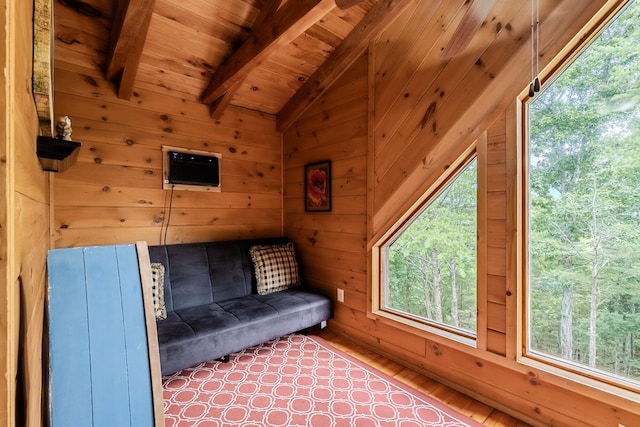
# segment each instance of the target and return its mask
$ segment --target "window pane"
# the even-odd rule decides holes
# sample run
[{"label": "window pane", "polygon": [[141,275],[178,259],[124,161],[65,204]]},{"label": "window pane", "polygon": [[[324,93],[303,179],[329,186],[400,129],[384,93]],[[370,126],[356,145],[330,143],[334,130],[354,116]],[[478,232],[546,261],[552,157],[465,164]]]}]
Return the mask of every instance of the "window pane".
[{"label": "window pane", "polygon": [[529,351],[554,357],[576,366],[638,380],[640,376],[640,52],[640,1],[635,1],[628,6],[593,43],[584,50],[529,106],[530,127],[529,144]]},{"label": "window pane", "polygon": [[385,247],[387,272],[383,300],[384,308],[396,312],[470,334],[475,337],[476,325],[476,254],[477,214],[477,184],[476,159],[473,159],[412,221],[392,242]]}]

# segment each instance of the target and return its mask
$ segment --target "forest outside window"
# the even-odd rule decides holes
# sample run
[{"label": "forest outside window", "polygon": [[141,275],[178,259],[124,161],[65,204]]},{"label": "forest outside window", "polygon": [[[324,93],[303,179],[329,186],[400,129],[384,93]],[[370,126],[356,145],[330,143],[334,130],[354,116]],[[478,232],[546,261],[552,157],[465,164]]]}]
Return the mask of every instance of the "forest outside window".
[{"label": "forest outside window", "polygon": [[557,74],[538,96],[528,103],[528,146],[525,151],[527,172],[526,194],[527,254],[528,277],[526,297],[527,355],[555,366],[612,383],[637,389],[640,382],[640,53],[640,0],[628,3],[600,34]]},{"label": "forest outside window", "polygon": [[449,176],[448,180],[429,195],[420,209],[380,246],[380,256],[381,270],[378,314],[395,319],[426,330],[469,342],[475,342],[477,303],[477,255],[477,159],[472,156]]}]

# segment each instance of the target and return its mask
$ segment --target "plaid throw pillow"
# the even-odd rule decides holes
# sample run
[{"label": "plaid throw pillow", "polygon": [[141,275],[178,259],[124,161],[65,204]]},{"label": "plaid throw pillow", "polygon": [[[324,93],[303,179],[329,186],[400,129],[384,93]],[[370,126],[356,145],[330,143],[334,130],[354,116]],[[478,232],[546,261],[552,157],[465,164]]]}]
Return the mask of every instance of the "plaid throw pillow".
[{"label": "plaid throw pillow", "polygon": [[300,284],[298,268],[293,243],[290,242],[282,245],[271,245],[267,246],[259,245],[250,247],[250,252],[255,268],[258,294],[263,295],[283,290]]},{"label": "plaid throw pillow", "polygon": [[165,270],[163,264],[159,263],[151,263],[151,270],[153,283],[152,286],[152,294],[153,304],[156,320],[163,320],[167,318],[166,309],[164,299],[164,274]]}]

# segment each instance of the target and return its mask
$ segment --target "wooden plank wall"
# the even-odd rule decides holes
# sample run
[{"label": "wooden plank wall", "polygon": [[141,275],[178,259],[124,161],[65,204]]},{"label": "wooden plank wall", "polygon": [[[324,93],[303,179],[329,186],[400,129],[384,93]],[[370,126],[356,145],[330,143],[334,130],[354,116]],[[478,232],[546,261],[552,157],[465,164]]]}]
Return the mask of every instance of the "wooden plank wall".
[{"label": "wooden plank wall", "polygon": [[48,246],[49,210],[48,174],[41,170],[36,154],[36,137],[38,133],[38,119],[32,92],[33,2],[0,1],[0,10],[7,11],[0,18],[0,40],[0,69],[5,70],[0,77],[0,98],[4,104],[0,124],[0,239],[0,336],[2,351],[0,359],[0,425],[41,425],[42,373],[42,343],[45,284],[45,263]]},{"label": "wooden plank wall", "polygon": [[[527,34],[529,14],[512,10],[510,2],[499,3],[497,21],[512,24],[501,35],[500,49],[472,45],[483,57],[467,65],[460,57],[443,64],[439,59],[438,35],[456,24],[427,2],[415,2],[378,40],[369,52],[369,72],[361,60],[284,134],[283,163],[285,174],[284,212],[285,234],[294,237],[303,258],[305,281],[320,288],[334,298],[335,316],[329,327],[396,360],[535,425],[636,425],[640,420],[633,399],[625,399],[516,361],[518,343],[516,285],[506,279],[513,277],[515,230],[511,224],[515,200],[515,159],[506,156],[515,153],[516,128],[515,99],[528,84]],[[372,245],[476,138],[485,152],[486,192],[483,196],[487,207],[480,233],[485,235],[486,295],[479,296],[481,314],[478,349],[415,330],[371,315],[366,245]],[[303,164],[330,158],[337,166],[357,160],[357,168],[346,170],[339,166],[334,177],[334,211],[330,213],[303,213]],[[541,13],[554,29],[546,31],[549,52],[558,52],[570,39],[564,30],[581,28],[603,3],[585,2],[557,10],[550,3],[541,3]],[[344,204],[344,183],[367,192],[348,193],[350,204]],[[337,288],[345,289],[345,303],[335,301]],[[485,26],[479,31],[495,31],[496,26]],[[366,128],[370,128],[370,140],[365,141]]]},{"label": "wooden plank wall", "polygon": [[[0,159],[4,159],[0,164],[0,280],[3,284],[16,282],[13,272],[9,270],[8,253],[10,248],[8,241],[9,233],[8,222],[11,214],[8,206],[11,199],[9,192],[11,188],[10,181],[10,172],[8,166],[9,152],[11,151],[8,127],[10,119],[8,112],[9,101],[8,94],[10,89],[9,82],[9,72],[0,74],[0,99],[5,100],[0,120]],[[4,351],[0,352],[0,415],[0,425],[14,426],[11,420],[15,415],[12,403],[15,397],[15,384],[10,380],[15,372],[15,364],[12,359],[16,350],[15,343],[11,344],[10,339],[13,335],[13,325],[9,323],[10,319],[9,314],[15,312],[15,294],[9,292],[9,286],[0,286],[0,341],[3,345]],[[0,69],[5,70],[11,61],[8,57],[8,51],[9,39],[7,33],[7,22],[12,19],[5,0],[0,0],[0,9],[7,12],[0,15]]]},{"label": "wooden plank wall", "polygon": [[[367,119],[367,59],[363,56],[343,75],[341,79],[306,112],[304,117],[286,131],[283,138],[284,197],[284,233],[294,241],[302,260],[303,275],[306,282],[335,298],[337,288],[344,289],[346,305],[337,306],[338,318],[350,307],[359,314],[366,310],[366,243]],[[304,213],[304,164],[323,160],[332,160],[332,212]]]},{"label": "wooden plank wall", "polygon": [[[229,108],[218,122],[210,118],[207,107],[194,99],[186,99],[176,90],[146,85],[144,89],[136,88],[130,101],[118,100],[113,83],[104,80],[102,69],[108,44],[109,9],[72,8],[57,1],[55,9],[56,36],[55,87],[55,116],[68,115],[72,120],[73,139],[83,143],[77,164],[55,177],[53,198],[54,210],[53,238],[57,247],[124,243],[142,240],[151,244],[216,240],[281,235],[281,136],[275,129],[275,117],[237,108]],[[162,190],[162,145],[221,153],[221,193],[174,190]]]}]

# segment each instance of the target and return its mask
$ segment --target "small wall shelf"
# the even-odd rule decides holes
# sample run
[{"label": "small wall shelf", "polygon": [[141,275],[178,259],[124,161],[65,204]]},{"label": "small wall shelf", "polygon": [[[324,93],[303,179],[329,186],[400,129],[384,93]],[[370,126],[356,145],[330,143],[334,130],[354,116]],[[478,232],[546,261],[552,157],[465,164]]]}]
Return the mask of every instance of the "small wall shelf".
[{"label": "small wall shelf", "polygon": [[80,142],[66,140],[45,136],[38,136],[37,141],[37,154],[43,170],[53,172],[64,172],[68,167],[72,166],[76,162],[81,144]]}]

